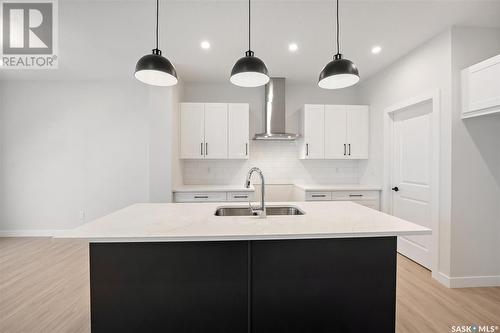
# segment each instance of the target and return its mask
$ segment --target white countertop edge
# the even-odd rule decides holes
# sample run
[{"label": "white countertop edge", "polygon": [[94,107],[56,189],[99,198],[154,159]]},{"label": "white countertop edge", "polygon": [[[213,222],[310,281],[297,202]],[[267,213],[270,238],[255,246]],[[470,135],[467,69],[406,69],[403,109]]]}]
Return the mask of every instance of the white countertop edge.
[{"label": "white countertop edge", "polygon": [[337,185],[333,184],[328,185],[314,184],[316,185],[300,184],[294,184],[294,186],[302,190],[307,191],[351,191],[355,190],[362,191],[381,191],[383,187],[376,185],[351,184],[341,184]]},{"label": "white countertop edge", "polygon": [[269,235],[252,235],[218,236],[193,236],[185,237],[181,236],[171,237],[107,237],[92,238],[68,237],[64,238],[87,240],[91,243],[125,243],[148,242],[184,242],[207,241],[240,241],[263,240],[287,240],[310,239],[322,239],[345,238],[358,238],[393,237],[411,235],[427,235],[431,234],[431,230],[421,230],[408,232],[404,231],[396,232],[379,232],[339,233],[331,234],[327,233],[323,234],[297,234],[289,235],[285,234]]},{"label": "white countertop edge", "polygon": [[176,193],[187,192],[241,192],[253,192],[256,190],[252,184],[249,189],[243,186],[233,185],[182,185],[172,188],[172,192]]}]

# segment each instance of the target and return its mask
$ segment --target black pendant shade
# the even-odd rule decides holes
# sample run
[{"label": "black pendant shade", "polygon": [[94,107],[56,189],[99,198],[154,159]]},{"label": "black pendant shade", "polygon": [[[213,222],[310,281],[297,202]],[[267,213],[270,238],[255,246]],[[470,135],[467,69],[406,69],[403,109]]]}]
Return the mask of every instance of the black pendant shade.
[{"label": "black pendant shade", "polygon": [[325,66],[319,75],[318,86],[325,89],[338,89],[348,87],[356,84],[359,80],[359,73],[355,64],[346,58],[345,60],[340,52],[340,36],[339,13],[339,0],[336,0],[336,36],[337,52],[334,57],[334,59]]},{"label": "black pendant shade", "polygon": [[244,87],[255,87],[264,85],[269,82],[269,77],[267,68],[263,61],[259,58],[254,56],[254,52],[249,50],[245,53],[245,57],[240,58],[235,64],[232,69],[231,74],[230,80],[233,84]]},{"label": "black pendant shade", "polygon": [[178,80],[176,70],[169,60],[161,55],[161,50],[157,49],[153,49],[151,54],[146,55],[139,59],[136,65],[135,76],[138,80],[147,84],[159,86],[171,86],[177,84]]},{"label": "black pendant shade", "polygon": [[156,48],[152,50],[152,54],[146,55],[140,58],[136,65],[135,74],[136,79],[146,84],[158,86],[174,86],[178,81],[177,74],[175,68],[169,60],[162,56],[162,52],[158,47],[158,30],[159,24],[158,20],[159,8],[159,0],[156,0]]},{"label": "black pendant shade", "polygon": [[245,57],[240,58],[235,64],[232,69],[230,78],[230,82],[238,86],[245,87],[256,87],[264,85],[269,82],[269,76],[267,68],[263,61],[259,58],[254,56],[254,52],[251,49],[251,1],[248,0],[248,51],[245,52]]},{"label": "black pendant shade", "polygon": [[358,70],[355,64],[351,61],[347,59],[343,59],[341,54],[336,54],[334,59],[325,66],[319,75],[319,79],[318,83],[319,87],[327,89],[338,89],[347,87],[356,84],[359,80],[359,75]]}]

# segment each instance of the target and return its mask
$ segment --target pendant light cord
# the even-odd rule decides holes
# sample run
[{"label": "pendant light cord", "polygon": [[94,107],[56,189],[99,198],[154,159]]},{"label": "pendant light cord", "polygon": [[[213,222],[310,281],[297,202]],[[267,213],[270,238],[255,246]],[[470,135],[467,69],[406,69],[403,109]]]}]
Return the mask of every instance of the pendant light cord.
[{"label": "pendant light cord", "polygon": [[159,43],[159,0],[156,0],[156,49],[158,49]]},{"label": "pendant light cord", "polygon": [[340,54],[340,34],[339,15],[339,0],[336,0],[336,34],[337,40],[336,38],[337,50],[337,54]]},{"label": "pendant light cord", "polygon": [[248,0],[248,49],[250,52],[251,48],[251,0]]}]

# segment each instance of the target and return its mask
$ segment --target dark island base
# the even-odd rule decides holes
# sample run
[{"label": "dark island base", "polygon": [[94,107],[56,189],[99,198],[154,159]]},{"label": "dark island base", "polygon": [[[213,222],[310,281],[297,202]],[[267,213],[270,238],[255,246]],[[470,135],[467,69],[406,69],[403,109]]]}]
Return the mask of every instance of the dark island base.
[{"label": "dark island base", "polygon": [[396,272],[396,237],[242,241],[134,243],[90,243],[91,329],[93,333],[110,332],[232,333],[247,332],[264,333],[381,332],[395,332]]}]

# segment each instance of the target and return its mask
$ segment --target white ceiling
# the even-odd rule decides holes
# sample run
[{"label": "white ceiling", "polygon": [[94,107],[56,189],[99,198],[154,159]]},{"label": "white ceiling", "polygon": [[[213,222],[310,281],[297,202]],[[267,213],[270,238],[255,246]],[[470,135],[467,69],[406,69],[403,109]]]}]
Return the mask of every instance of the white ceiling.
[{"label": "white ceiling", "polygon": [[[0,78],[5,79],[111,79],[132,77],[136,61],[154,47],[154,0],[142,1],[87,1],[59,0],[59,69],[51,71],[41,70],[30,70],[20,71],[0,69]],[[341,37],[342,53],[357,64],[360,71],[361,79],[365,79],[448,27],[453,25],[491,27],[500,27],[500,1],[376,1],[342,0],[341,5]],[[161,2],[161,37],[160,46],[165,56],[173,62],[182,81],[227,81],[232,66],[247,48],[247,4],[245,0],[217,1],[169,1]],[[272,76],[281,76],[293,81],[315,81],[322,67],[332,58],[334,51],[333,1],[295,1],[259,0],[253,2],[252,17],[252,48],[257,56],[264,60]],[[207,51],[200,49],[200,41],[207,39],[213,47]],[[382,45],[382,52],[376,56],[370,53],[372,45]],[[296,42],[300,49],[295,53],[290,53],[287,45],[291,42]]]}]

